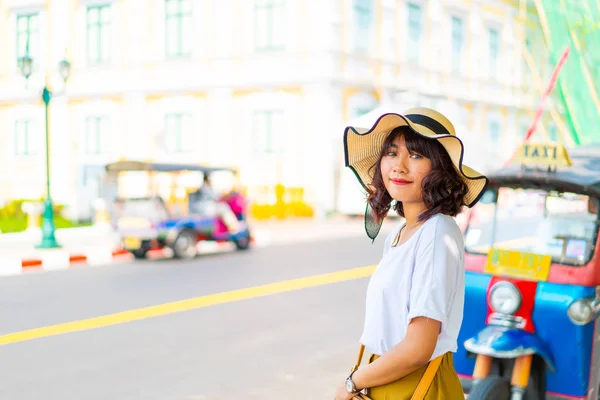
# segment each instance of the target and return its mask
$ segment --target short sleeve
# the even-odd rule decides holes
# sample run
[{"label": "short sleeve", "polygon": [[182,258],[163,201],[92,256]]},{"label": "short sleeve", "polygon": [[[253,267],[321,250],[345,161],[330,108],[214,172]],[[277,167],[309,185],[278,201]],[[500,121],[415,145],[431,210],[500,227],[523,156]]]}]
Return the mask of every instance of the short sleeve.
[{"label": "short sleeve", "polygon": [[460,232],[457,227],[451,225],[452,222],[440,217],[422,234],[418,241],[415,256],[415,263],[410,292],[408,322],[417,317],[426,317],[440,321],[442,325],[446,324],[450,307],[454,299],[459,281],[459,276],[464,270],[463,262],[464,258],[459,242],[461,238],[457,236]]}]

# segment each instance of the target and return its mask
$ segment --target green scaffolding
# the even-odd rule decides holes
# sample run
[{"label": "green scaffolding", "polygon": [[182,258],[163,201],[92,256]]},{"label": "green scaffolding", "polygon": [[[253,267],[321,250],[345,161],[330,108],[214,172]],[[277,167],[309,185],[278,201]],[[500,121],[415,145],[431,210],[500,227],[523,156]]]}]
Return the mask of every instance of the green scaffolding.
[{"label": "green scaffolding", "polygon": [[[564,123],[574,145],[600,144],[600,0],[528,0],[529,5],[534,7],[539,25],[543,34],[549,57],[548,64],[555,65],[567,47],[571,48],[569,57],[560,74],[554,92],[553,99],[559,101],[563,110]],[[544,74],[546,78],[550,75]]]}]

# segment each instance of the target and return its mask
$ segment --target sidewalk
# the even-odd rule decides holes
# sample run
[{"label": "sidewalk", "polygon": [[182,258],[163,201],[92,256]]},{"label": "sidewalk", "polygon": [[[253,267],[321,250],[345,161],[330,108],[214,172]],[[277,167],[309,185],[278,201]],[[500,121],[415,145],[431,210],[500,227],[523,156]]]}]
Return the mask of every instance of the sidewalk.
[{"label": "sidewalk", "polygon": [[0,234],[0,275],[10,275],[22,273],[24,269],[32,268],[48,270],[65,269],[73,265],[101,265],[130,260],[131,256],[121,249],[119,236],[108,226],[99,225],[87,227],[58,229],[56,233],[56,238],[61,248],[57,249],[39,249],[35,248],[41,241],[41,233],[40,229],[8,234]]},{"label": "sidewalk", "polygon": [[[41,234],[39,230],[7,234],[0,234],[0,276],[19,274],[34,269],[53,270],[66,269],[72,266],[97,266],[133,260],[132,256],[121,248],[119,235],[109,226],[98,226],[60,229],[56,231],[57,242],[61,245],[61,249],[38,249],[34,247],[41,242]],[[367,241],[362,218],[349,218],[342,215],[321,220],[305,219],[249,221],[254,241],[253,247],[261,247],[336,238],[364,236]],[[221,245],[207,242],[198,246],[200,252],[222,251],[228,244]],[[396,223],[392,221],[386,223],[382,229],[382,235]]]}]

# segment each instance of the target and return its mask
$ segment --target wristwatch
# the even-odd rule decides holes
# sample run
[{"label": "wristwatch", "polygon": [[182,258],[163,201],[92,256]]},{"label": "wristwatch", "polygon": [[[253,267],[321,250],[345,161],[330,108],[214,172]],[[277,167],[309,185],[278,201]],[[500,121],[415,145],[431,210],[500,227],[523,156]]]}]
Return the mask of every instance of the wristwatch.
[{"label": "wristwatch", "polygon": [[357,388],[353,380],[352,379],[352,375],[353,375],[355,371],[352,371],[350,375],[346,378],[345,384],[346,386],[346,390],[350,393],[357,393],[361,390],[357,389]]}]

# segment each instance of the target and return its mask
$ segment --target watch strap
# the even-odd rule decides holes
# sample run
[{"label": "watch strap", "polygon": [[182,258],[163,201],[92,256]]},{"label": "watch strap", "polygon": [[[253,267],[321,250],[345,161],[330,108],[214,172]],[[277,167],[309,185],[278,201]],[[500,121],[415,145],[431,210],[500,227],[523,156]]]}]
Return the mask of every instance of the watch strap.
[{"label": "watch strap", "polygon": [[349,393],[357,393],[361,391],[356,387],[356,385],[352,378],[353,375],[356,370],[352,370],[350,374],[346,379],[346,380],[351,382],[352,386],[352,387],[354,390]]}]

